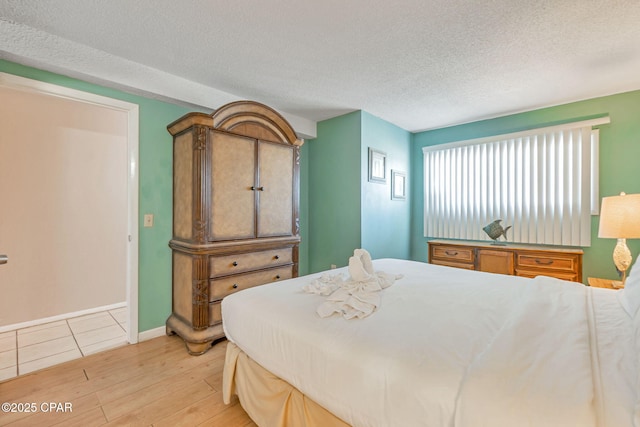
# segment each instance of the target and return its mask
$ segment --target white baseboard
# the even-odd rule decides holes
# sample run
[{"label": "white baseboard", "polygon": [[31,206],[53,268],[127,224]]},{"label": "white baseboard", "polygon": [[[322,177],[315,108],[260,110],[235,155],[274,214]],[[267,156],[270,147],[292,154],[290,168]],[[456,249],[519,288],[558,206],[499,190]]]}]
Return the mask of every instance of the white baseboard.
[{"label": "white baseboard", "polygon": [[77,311],[39,319],[13,324],[2,326],[0,326],[0,333],[5,332],[12,331],[25,328],[67,319],[100,312],[122,308],[127,306],[126,301],[114,304]]},{"label": "white baseboard", "polygon": [[166,326],[156,328],[140,332],[138,335],[138,341],[140,342],[148,340],[162,336],[166,334]]}]

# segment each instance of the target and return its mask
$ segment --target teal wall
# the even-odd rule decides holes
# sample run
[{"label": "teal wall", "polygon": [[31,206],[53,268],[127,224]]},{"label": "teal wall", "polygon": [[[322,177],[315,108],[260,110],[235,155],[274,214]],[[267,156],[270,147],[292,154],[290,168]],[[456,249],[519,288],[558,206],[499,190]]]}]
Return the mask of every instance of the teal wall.
[{"label": "teal wall", "polygon": [[300,230],[301,242],[299,248],[299,275],[304,275],[310,273],[309,250],[309,217],[308,213],[309,197],[309,149],[310,145],[306,140],[300,150]]},{"label": "teal wall", "polygon": [[360,247],[361,232],[360,227],[360,141],[361,135],[360,112],[355,112],[318,123],[317,128],[317,137],[306,142],[309,146],[309,176],[308,191],[311,196],[309,200],[309,251],[310,271],[315,272],[328,269],[330,265],[345,266],[354,249]]},{"label": "teal wall", "polygon": [[[405,200],[391,200],[391,171],[396,170],[406,173],[408,182],[410,175],[410,157],[411,137],[410,133],[392,124],[362,111],[361,166],[361,180],[362,184],[361,203],[361,246],[369,251],[373,258],[391,258],[408,259],[410,254],[409,238],[410,234],[410,196]],[[368,181],[368,151],[370,147],[386,153],[387,171],[387,182],[383,184]]]},{"label": "teal wall", "polygon": [[[391,200],[391,168],[406,172],[409,178],[411,133],[361,110],[318,123],[316,139],[307,142],[309,146],[309,241],[310,272],[328,269],[331,265],[346,266],[355,248],[365,248],[376,258],[386,257],[409,258],[410,214],[410,196],[404,201]],[[387,184],[368,182],[368,147],[387,152]]]},{"label": "teal wall", "polygon": [[[608,114],[611,120],[610,124],[600,126],[600,197],[619,194],[620,190],[628,193],[640,193],[640,170],[637,163],[640,158],[640,90],[626,93],[593,99],[482,121],[424,132],[414,134],[411,154],[412,164],[411,182],[412,186],[411,259],[426,261],[427,255],[427,247],[423,227],[423,161],[422,148],[426,146],[507,133],[566,122],[591,118]],[[617,278],[611,255],[616,242],[612,239],[601,239],[597,237],[599,216],[592,216],[592,246],[584,248],[584,265],[583,274],[585,281],[588,277]],[[627,242],[635,257],[640,250],[640,239]]]},{"label": "teal wall", "polygon": [[[172,235],[172,138],[166,128],[168,124],[194,109],[155,100],[88,83],[75,79],[6,61],[0,59],[0,72],[12,74],[125,101],[139,105],[139,290],[139,332],[163,326],[171,311],[171,254],[168,243]],[[307,206],[308,200],[308,143],[301,148],[301,205],[300,209],[302,242],[300,250],[300,274],[306,274],[309,268],[306,236],[308,232]],[[154,226],[150,228],[143,228],[143,216],[146,212],[154,214]]]}]

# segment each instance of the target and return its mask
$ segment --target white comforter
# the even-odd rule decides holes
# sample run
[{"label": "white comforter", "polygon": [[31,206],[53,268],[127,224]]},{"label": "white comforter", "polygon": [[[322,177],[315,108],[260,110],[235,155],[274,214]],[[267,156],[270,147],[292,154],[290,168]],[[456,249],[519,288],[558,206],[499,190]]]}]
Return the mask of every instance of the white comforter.
[{"label": "white comforter", "polygon": [[[545,278],[529,279],[454,269],[416,262],[386,259],[374,261],[374,268],[391,274],[404,274],[404,278],[382,291],[381,306],[368,318],[347,320],[338,316],[322,319],[315,312],[322,297],[303,293],[302,287],[320,274],[297,278],[240,292],[224,299],[222,309],[226,336],[260,365],[287,381],[337,416],[355,426],[492,426],[630,426],[634,398],[623,394],[615,408],[605,410],[607,398],[603,390],[597,343],[598,326],[595,317],[591,289],[582,285]],[[633,343],[620,343],[619,354],[632,353]],[[634,379],[616,378],[617,382],[632,390]],[[630,372],[619,374],[633,376]]]}]

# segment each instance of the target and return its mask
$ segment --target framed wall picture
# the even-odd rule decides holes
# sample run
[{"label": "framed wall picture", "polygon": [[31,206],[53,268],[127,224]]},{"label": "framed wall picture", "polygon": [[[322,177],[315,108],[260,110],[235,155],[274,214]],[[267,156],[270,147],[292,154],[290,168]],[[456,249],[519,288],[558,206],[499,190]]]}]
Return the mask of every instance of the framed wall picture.
[{"label": "framed wall picture", "polygon": [[382,183],[386,183],[386,153],[370,148],[369,149],[369,181],[372,182]]},{"label": "framed wall picture", "polygon": [[391,175],[391,182],[392,194],[391,196],[392,200],[406,200],[406,173],[395,170],[392,170]]}]

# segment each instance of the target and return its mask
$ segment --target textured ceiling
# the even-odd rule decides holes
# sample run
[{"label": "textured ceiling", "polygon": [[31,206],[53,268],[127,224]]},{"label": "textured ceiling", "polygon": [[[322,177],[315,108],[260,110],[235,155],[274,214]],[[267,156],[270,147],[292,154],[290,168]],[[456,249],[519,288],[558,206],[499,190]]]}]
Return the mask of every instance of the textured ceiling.
[{"label": "textured ceiling", "polygon": [[313,122],[361,109],[410,131],[430,129],[626,91],[640,89],[640,0],[485,0],[408,0],[400,2],[353,0],[273,0],[269,1],[175,0],[0,0],[0,57],[119,87],[134,88],[149,94],[214,108],[229,100],[244,98],[261,101],[304,121]]}]

